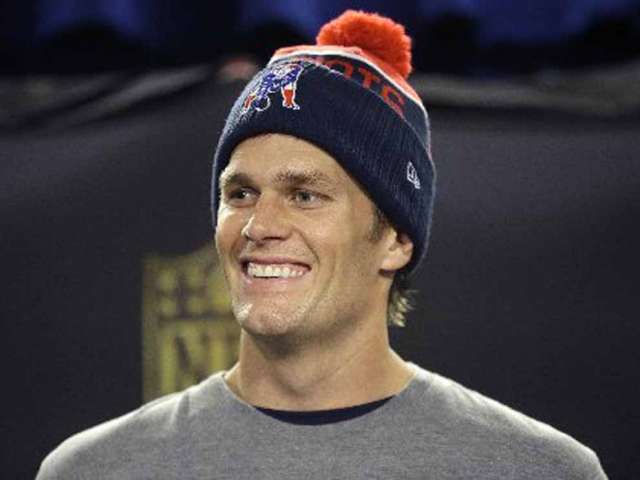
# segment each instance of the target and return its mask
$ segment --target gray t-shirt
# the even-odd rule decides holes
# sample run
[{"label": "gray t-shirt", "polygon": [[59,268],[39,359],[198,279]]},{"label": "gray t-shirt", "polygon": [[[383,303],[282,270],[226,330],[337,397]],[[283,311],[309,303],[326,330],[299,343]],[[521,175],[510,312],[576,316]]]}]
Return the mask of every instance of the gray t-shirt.
[{"label": "gray t-shirt", "polygon": [[258,479],[262,480],[363,479],[467,479],[530,479],[607,479],[594,452],[562,433],[444,377],[411,364],[417,373],[404,390],[378,408],[364,415],[334,423],[315,425],[292,424],[276,419],[245,403],[231,392],[220,373],[182,392],[158,399],[130,413],[80,433],[66,440],[43,461],[36,480],[63,479]]}]

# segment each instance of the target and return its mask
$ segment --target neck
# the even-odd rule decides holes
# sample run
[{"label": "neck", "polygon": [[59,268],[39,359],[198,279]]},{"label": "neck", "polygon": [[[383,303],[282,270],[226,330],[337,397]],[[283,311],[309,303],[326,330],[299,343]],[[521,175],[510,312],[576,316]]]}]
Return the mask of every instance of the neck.
[{"label": "neck", "polygon": [[390,348],[386,324],[377,330],[363,329],[352,334],[340,344],[334,344],[330,349],[325,345],[315,344],[284,349],[280,348],[277,341],[257,338],[243,331],[241,335],[239,362],[226,374],[225,379],[232,391],[246,402],[257,406],[285,410],[319,410],[345,407],[369,402],[397,394],[402,390],[413,376],[413,370]]}]

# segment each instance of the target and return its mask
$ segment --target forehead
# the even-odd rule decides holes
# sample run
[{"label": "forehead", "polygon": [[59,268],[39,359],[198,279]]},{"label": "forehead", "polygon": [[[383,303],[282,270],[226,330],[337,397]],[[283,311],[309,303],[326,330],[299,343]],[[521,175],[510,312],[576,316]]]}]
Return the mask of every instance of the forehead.
[{"label": "forehead", "polygon": [[298,173],[315,182],[330,182],[336,184],[353,182],[348,174],[334,158],[322,149],[309,142],[292,136],[281,134],[268,134],[247,139],[240,143],[232,152],[229,163],[221,174],[220,179],[221,184],[232,175],[239,173],[247,174],[256,177],[262,177],[280,181],[293,179]]}]

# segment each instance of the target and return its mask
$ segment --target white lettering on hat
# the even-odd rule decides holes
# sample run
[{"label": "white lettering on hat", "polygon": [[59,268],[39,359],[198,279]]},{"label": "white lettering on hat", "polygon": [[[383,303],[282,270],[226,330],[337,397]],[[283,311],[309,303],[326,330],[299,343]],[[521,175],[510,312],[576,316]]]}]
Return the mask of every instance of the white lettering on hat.
[{"label": "white lettering on hat", "polygon": [[420,178],[419,180],[418,174],[414,166],[410,160],[407,164],[407,179],[415,188],[416,189],[420,189],[421,187]]}]

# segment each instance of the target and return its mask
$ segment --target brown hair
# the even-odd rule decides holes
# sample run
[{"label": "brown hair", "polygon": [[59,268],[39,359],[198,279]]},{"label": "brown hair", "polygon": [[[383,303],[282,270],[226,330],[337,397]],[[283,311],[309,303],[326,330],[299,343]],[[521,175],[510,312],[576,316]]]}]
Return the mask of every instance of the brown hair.
[{"label": "brown hair", "polygon": [[[387,325],[402,327],[406,325],[406,314],[415,307],[413,303],[415,290],[410,289],[410,283],[406,273],[402,269],[394,274],[392,284],[389,293],[387,312]],[[369,239],[373,242],[379,241],[386,228],[394,228],[390,221],[382,211],[374,204],[373,221],[370,231]]]}]

